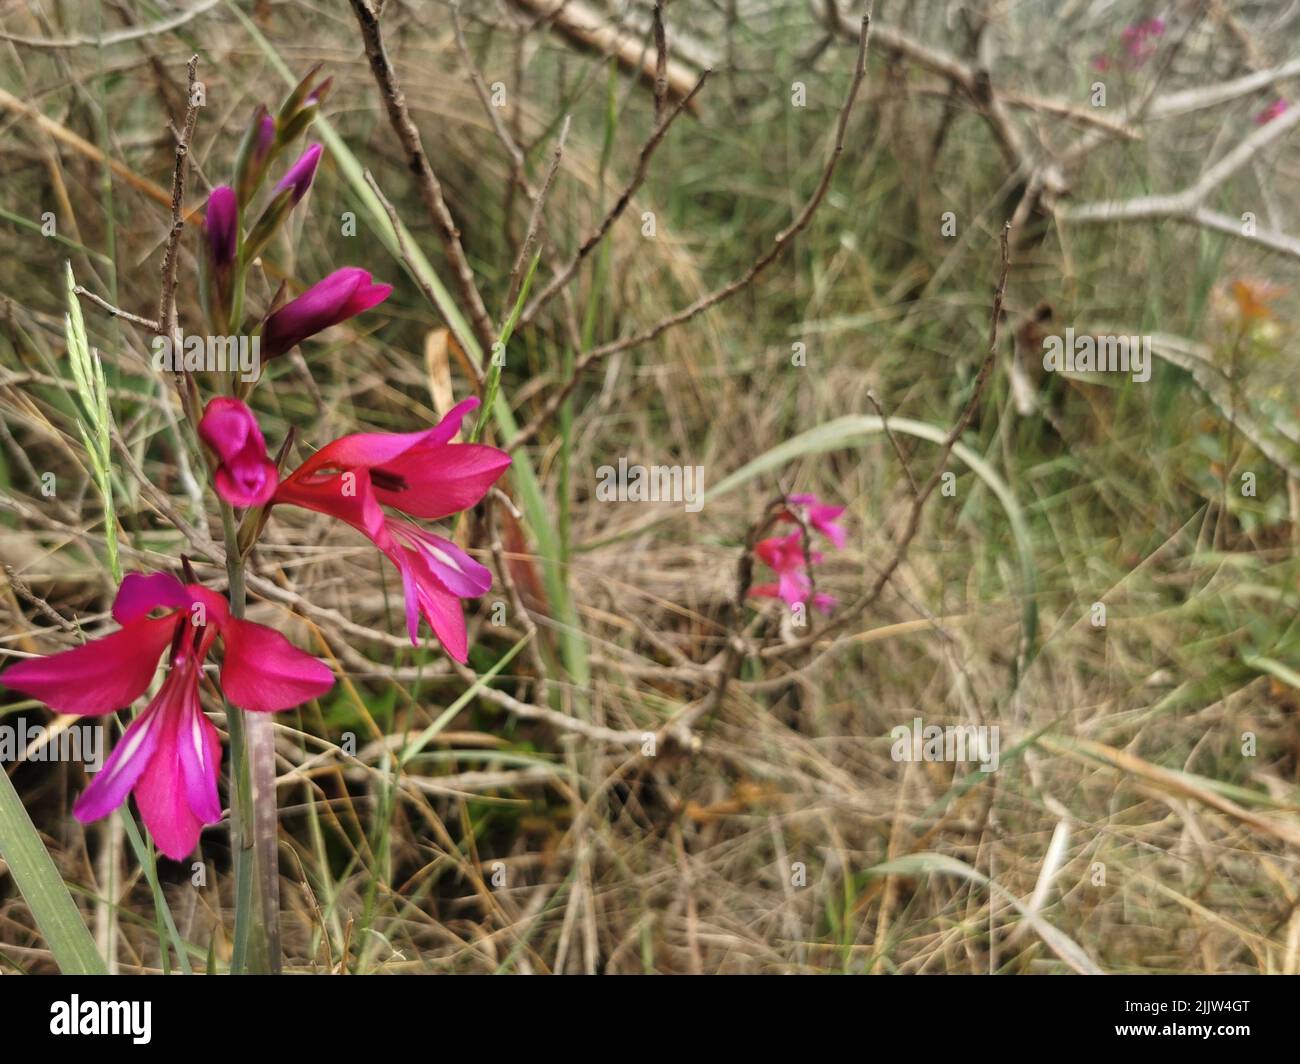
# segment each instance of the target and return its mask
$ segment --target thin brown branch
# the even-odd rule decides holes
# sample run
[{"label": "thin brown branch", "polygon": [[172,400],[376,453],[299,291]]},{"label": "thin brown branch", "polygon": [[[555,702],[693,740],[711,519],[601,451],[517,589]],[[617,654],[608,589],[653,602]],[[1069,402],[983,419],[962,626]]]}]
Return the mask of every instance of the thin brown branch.
[{"label": "thin brown branch", "polygon": [[[399,256],[407,270],[408,275],[414,280],[424,296],[434,308],[438,307],[437,297],[425,279],[422,271],[416,269],[413,264],[396,210],[379,187],[370,170],[365,170],[363,177],[376,196],[388,217],[397,241]],[[458,344],[453,344],[451,349],[461,356],[458,360],[474,380],[478,392],[482,393],[485,380],[482,366],[473,359],[463,355]]]},{"label": "thin brown branch", "polygon": [[405,153],[407,165],[416,179],[421,198],[437,229],[460,292],[460,297],[485,359],[489,357],[495,337],[495,332],[463,247],[460,232],[446,202],[441,185],[423,148],[420,134],[411,117],[394,69],[386,51],[378,16],[366,0],[350,0],[360,28],[364,48],[387,111],[390,123]]},{"label": "thin brown branch", "polygon": [[520,317],[520,325],[528,324],[556,293],[568,285],[584,260],[604,239],[615,222],[623,213],[648,176],[650,161],[655,151],[676,119],[702,89],[712,72],[705,70],[692,90],[656,128],[641,149],[633,176],[621,192],[617,200],[601,221],[584,240],[571,260],[563,267],[559,269],[543,289],[526,306]]},{"label": "thin brown branch", "polygon": [[664,20],[665,0],[655,0],[653,15],[653,34],[656,52],[654,91],[654,120],[657,126],[661,121],[667,98],[668,88],[667,68],[668,64],[668,50]]},{"label": "thin brown branch", "polygon": [[197,121],[199,106],[196,102],[195,89],[197,78],[198,54],[189,59],[187,78],[187,109],[183,127],[176,141],[171,198],[171,228],[165,249],[162,270],[162,286],[157,317],[159,332],[175,339],[176,323],[175,293],[180,239],[183,234],[185,221],[183,211],[189,149]]},{"label": "thin brown branch", "polygon": [[873,391],[867,390],[866,397],[880,416],[886,435],[902,466],[908,481],[913,498],[920,494],[906,457],[897,438],[889,424],[886,414],[876,395]]},{"label": "thin brown branch", "polygon": [[707,310],[724,302],[751,284],[786,248],[792,239],[806,227],[824,200],[843,150],[848,123],[865,74],[867,49],[871,33],[871,14],[866,10],[862,18],[853,75],[837,119],[832,148],[815,190],[797,217],[774,237],[772,245],[744,274],[641,332],[591,349],[578,357],[569,380],[548,399],[539,415],[508,442],[507,449],[511,450],[528,442],[550,421],[563,402],[573,391],[585,370],[593,364],[613,354],[640,346],[653,340],[671,328],[687,322]]},{"label": "thin brown branch", "polygon": [[507,295],[502,314],[503,326],[518,297],[523,278],[525,264],[536,240],[542,221],[542,214],[545,202],[560,167],[565,143],[571,126],[571,116],[566,115],[554,148],[551,162],[541,188],[535,193],[525,185],[526,193],[532,201],[532,208],[526,232],[511,272]]},{"label": "thin brown branch", "polygon": [[140,316],[124,310],[115,306],[93,292],[78,284],[74,289],[75,294],[88,299],[104,310],[111,316],[121,318],[148,329],[156,334],[162,330],[158,321]]}]

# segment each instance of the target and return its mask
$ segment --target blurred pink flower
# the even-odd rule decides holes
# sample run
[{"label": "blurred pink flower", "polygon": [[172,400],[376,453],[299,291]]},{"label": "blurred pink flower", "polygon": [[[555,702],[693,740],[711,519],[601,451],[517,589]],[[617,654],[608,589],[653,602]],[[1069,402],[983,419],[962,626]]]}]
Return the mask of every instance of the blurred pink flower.
[{"label": "blurred pink flower", "polygon": [[[802,544],[802,530],[797,530],[789,535],[772,537],[759,541],[754,548],[755,555],[778,574],[778,582],[774,584],[761,584],[750,588],[749,595],[756,597],[779,598],[789,606],[807,603],[812,588]],[[824,613],[829,613],[837,601],[830,594],[816,593],[813,597],[813,606]],[[820,553],[812,552],[811,561],[815,564],[823,559]]]},{"label": "blurred pink flower", "polygon": [[1262,126],[1283,115],[1289,108],[1289,103],[1286,99],[1279,97],[1266,108],[1255,115],[1253,120],[1256,125]]},{"label": "blurred pink flower", "polygon": [[[845,542],[845,531],[836,520],[844,513],[845,507],[825,504],[814,494],[792,494],[786,498],[786,502],[795,509],[807,524],[823,535],[838,549],[842,549]],[[780,515],[783,521],[797,521],[795,514],[787,512]]]},{"label": "blurred pink flower", "polygon": [[1162,18],[1156,17],[1148,20],[1131,24],[1125,27],[1121,34],[1121,40],[1132,64],[1139,65],[1155,53],[1157,46],[1154,39],[1163,35],[1167,26]]}]

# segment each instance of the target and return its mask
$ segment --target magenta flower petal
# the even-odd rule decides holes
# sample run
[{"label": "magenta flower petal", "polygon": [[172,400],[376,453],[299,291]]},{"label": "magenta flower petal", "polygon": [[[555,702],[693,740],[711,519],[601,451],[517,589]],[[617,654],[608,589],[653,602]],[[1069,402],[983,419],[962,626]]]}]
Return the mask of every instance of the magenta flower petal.
[{"label": "magenta flower petal", "polygon": [[[787,501],[792,505],[803,509],[806,522],[814,529],[827,537],[837,549],[842,549],[846,538],[844,529],[835,521],[845,512],[845,507],[825,504],[814,494],[802,493],[788,496]],[[792,515],[786,515],[787,520],[796,520]],[[820,560],[814,556],[814,561]]]},{"label": "magenta flower petal", "polygon": [[813,606],[820,612],[828,616],[838,603],[837,598],[831,594],[818,592],[813,597]]},{"label": "magenta flower petal", "polygon": [[230,618],[221,632],[226,652],[221,674],[221,686],[230,701],[246,710],[264,712],[286,710],[326,693],[334,684],[334,675],[327,665],[295,647],[278,631],[253,622]]},{"label": "magenta flower petal", "polygon": [[460,599],[481,595],[491,587],[491,572],[452,543],[401,517],[388,517],[381,503],[407,514],[432,520],[475,506],[510,464],[510,456],[496,448],[452,442],[466,415],[480,404],[472,397],[455,406],[433,429],[404,434],[376,433],[355,434],[327,444],[283,480],[276,492],[273,503],[295,505],[336,517],[365,534],[397,568],[403,579],[408,631],[413,643],[418,643],[421,617],[426,619],[450,656],[463,663],[467,658],[467,637]]},{"label": "magenta flower petal", "polygon": [[1285,113],[1290,108],[1287,100],[1279,97],[1268,107],[1256,114],[1253,120],[1255,124],[1261,126],[1267,124]]},{"label": "magenta flower petal", "polygon": [[411,551],[402,550],[388,555],[401,572],[405,592],[408,630],[412,643],[418,645],[419,623],[417,613],[427,619],[435,635],[448,654],[463,665],[468,659],[467,635],[462,608],[458,598],[441,587],[436,580],[428,579],[427,568],[422,566],[418,555]]},{"label": "magenta flower petal", "polygon": [[255,120],[257,127],[257,138],[255,143],[253,161],[259,165],[267,158],[274,144],[277,134],[275,121],[264,104],[260,104],[255,115]]},{"label": "magenta flower petal", "polygon": [[492,581],[491,572],[450,541],[427,532],[411,523],[394,521],[389,523],[389,529],[398,541],[418,554],[432,577],[448,591],[460,598],[479,597],[490,589]]},{"label": "magenta flower petal", "polygon": [[392,291],[391,285],[373,284],[370,272],[358,268],[346,267],[332,273],[272,314],[265,323],[261,337],[261,351],[264,358],[272,358],[289,350],[306,338],[348,319],[384,301]]},{"label": "magenta flower petal", "polygon": [[416,517],[434,520],[471,508],[477,504],[511,464],[511,456],[491,446],[468,444],[449,444],[430,451],[420,447],[407,452],[375,472],[373,479],[377,500]]},{"label": "magenta flower petal", "polygon": [[130,724],[105,763],[75,803],[73,809],[74,816],[82,823],[89,823],[106,816],[122,804],[147,767],[156,749],[162,729],[162,714],[158,706],[163,696],[161,689],[159,694],[145,711]]},{"label": "magenta flower petal", "polygon": [[322,145],[318,143],[310,145],[284,175],[274,189],[276,194],[292,188],[292,202],[297,205],[310,187],[315,175],[323,150]]},{"label": "magenta flower petal", "polygon": [[129,705],[143,694],[157,670],[159,659],[170,643],[180,616],[174,614],[161,618],[136,620],[114,633],[61,653],[17,662],[0,675],[0,681],[12,689],[38,699],[58,712],[79,715],[101,715]]},{"label": "magenta flower petal", "polygon": [[212,399],[207,405],[199,424],[199,431],[202,438],[216,453],[223,462],[229,461],[253,442],[265,452],[266,447],[264,438],[253,414],[244,402],[234,397],[223,396]]},{"label": "magenta flower petal", "polygon": [[778,589],[779,597],[789,605],[793,606],[802,603],[807,599],[810,586],[808,577],[803,572],[789,571],[779,572]]},{"label": "magenta flower petal", "polygon": [[321,448],[292,473],[286,482],[304,480],[321,470],[341,470],[365,467],[372,468],[389,465],[408,452],[434,450],[449,442],[459,430],[464,416],[479,405],[479,398],[471,396],[458,404],[432,428],[409,433],[358,433],[339,438]]},{"label": "magenta flower petal", "polygon": [[[189,724],[193,714],[203,715],[198,703],[197,672],[191,667],[182,666],[173,670],[163,686],[174,683],[165,704],[160,703],[158,733],[154,753],[135,784],[134,791],[142,819],[161,852],[173,860],[181,860],[193,851],[204,822],[192,808],[182,765],[181,746],[193,740]],[[215,822],[219,815],[205,822]]]},{"label": "magenta flower petal", "polygon": [[216,397],[209,402],[199,423],[199,434],[221,461],[213,480],[218,492],[231,505],[241,508],[266,505],[274,494],[279,481],[277,468],[267,455],[265,440],[252,412],[241,400],[231,397]]},{"label": "magenta flower petal", "polygon": [[113,604],[112,615],[119,624],[124,626],[147,616],[154,608],[187,609],[192,599],[182,583],[170,574],[161,572],[148,575],[133,572],[125,576]]},{"label": "magenta flower petal", "polygon": [[222,809],[218,793],[218,780],[222,754],[218,733],[201,709],[200,700],[196,697],[186,701],[183,707],[184,712],[177,731],[177,744],[182,778],[185,788],[186,801],[192,813],[204,824],[216,823],[221,819]]},{"label": "magenta flower petal", "polygon": [[481,405],[478,396],[469,396],[449,410],[429,434],[424,442],[425,446],[438,446],[449,443],[459,432],[464,418]]},{"label": "magenta flower petal", "polygon": [[240,508],[264,506],[274,495],[278,481],[278,475],[273,462],[264,456],[220,467],[214,477],[214,484],[219,495],[233,506]]}]

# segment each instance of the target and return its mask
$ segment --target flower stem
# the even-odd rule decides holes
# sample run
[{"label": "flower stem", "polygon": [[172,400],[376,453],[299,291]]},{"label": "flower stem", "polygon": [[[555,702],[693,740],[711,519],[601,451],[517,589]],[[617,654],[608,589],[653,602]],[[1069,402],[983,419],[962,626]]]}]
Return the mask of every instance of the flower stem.
[{"label": "flower stem", "polygon": [[[281,967],[277,843],[273,748],[268,720],[227,703],[227,718],[232,764],[231,837],[235,868],[235,926],[231,972],[278,973]],[[233,617],[243,618],[246,602],[243,557],[239,549],[233,508],[222,500],[221,508],[226,547],[230,606]]]}]

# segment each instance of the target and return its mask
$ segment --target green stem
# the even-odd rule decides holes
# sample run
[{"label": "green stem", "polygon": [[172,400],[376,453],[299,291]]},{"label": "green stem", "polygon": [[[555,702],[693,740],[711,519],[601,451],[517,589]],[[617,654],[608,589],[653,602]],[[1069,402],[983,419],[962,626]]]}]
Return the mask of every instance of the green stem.
[{"label": "green stem", "polygon": [[[235,937],[231,966],[231,974],[278,972],[280,968],[278,886],[276,850],[273,760],[271,788],[259,787],[257,767],[265,744],[257,726],[265,722],[227,702],[226,712],[231,752],[231,839],[235,868]],[[243,618],[246,602],[243,558],[238,547],[238,537],[233,508],[222,500],[221,508],[227,556],[230,607],[233,618]],[[271,832],[269,840],[264,838],[264,825],[258,815],[263,805],[270,812]],[[276,886],[274,902],[268,905],[267,876],[263,870],[270,867],[270,879]]]}]

